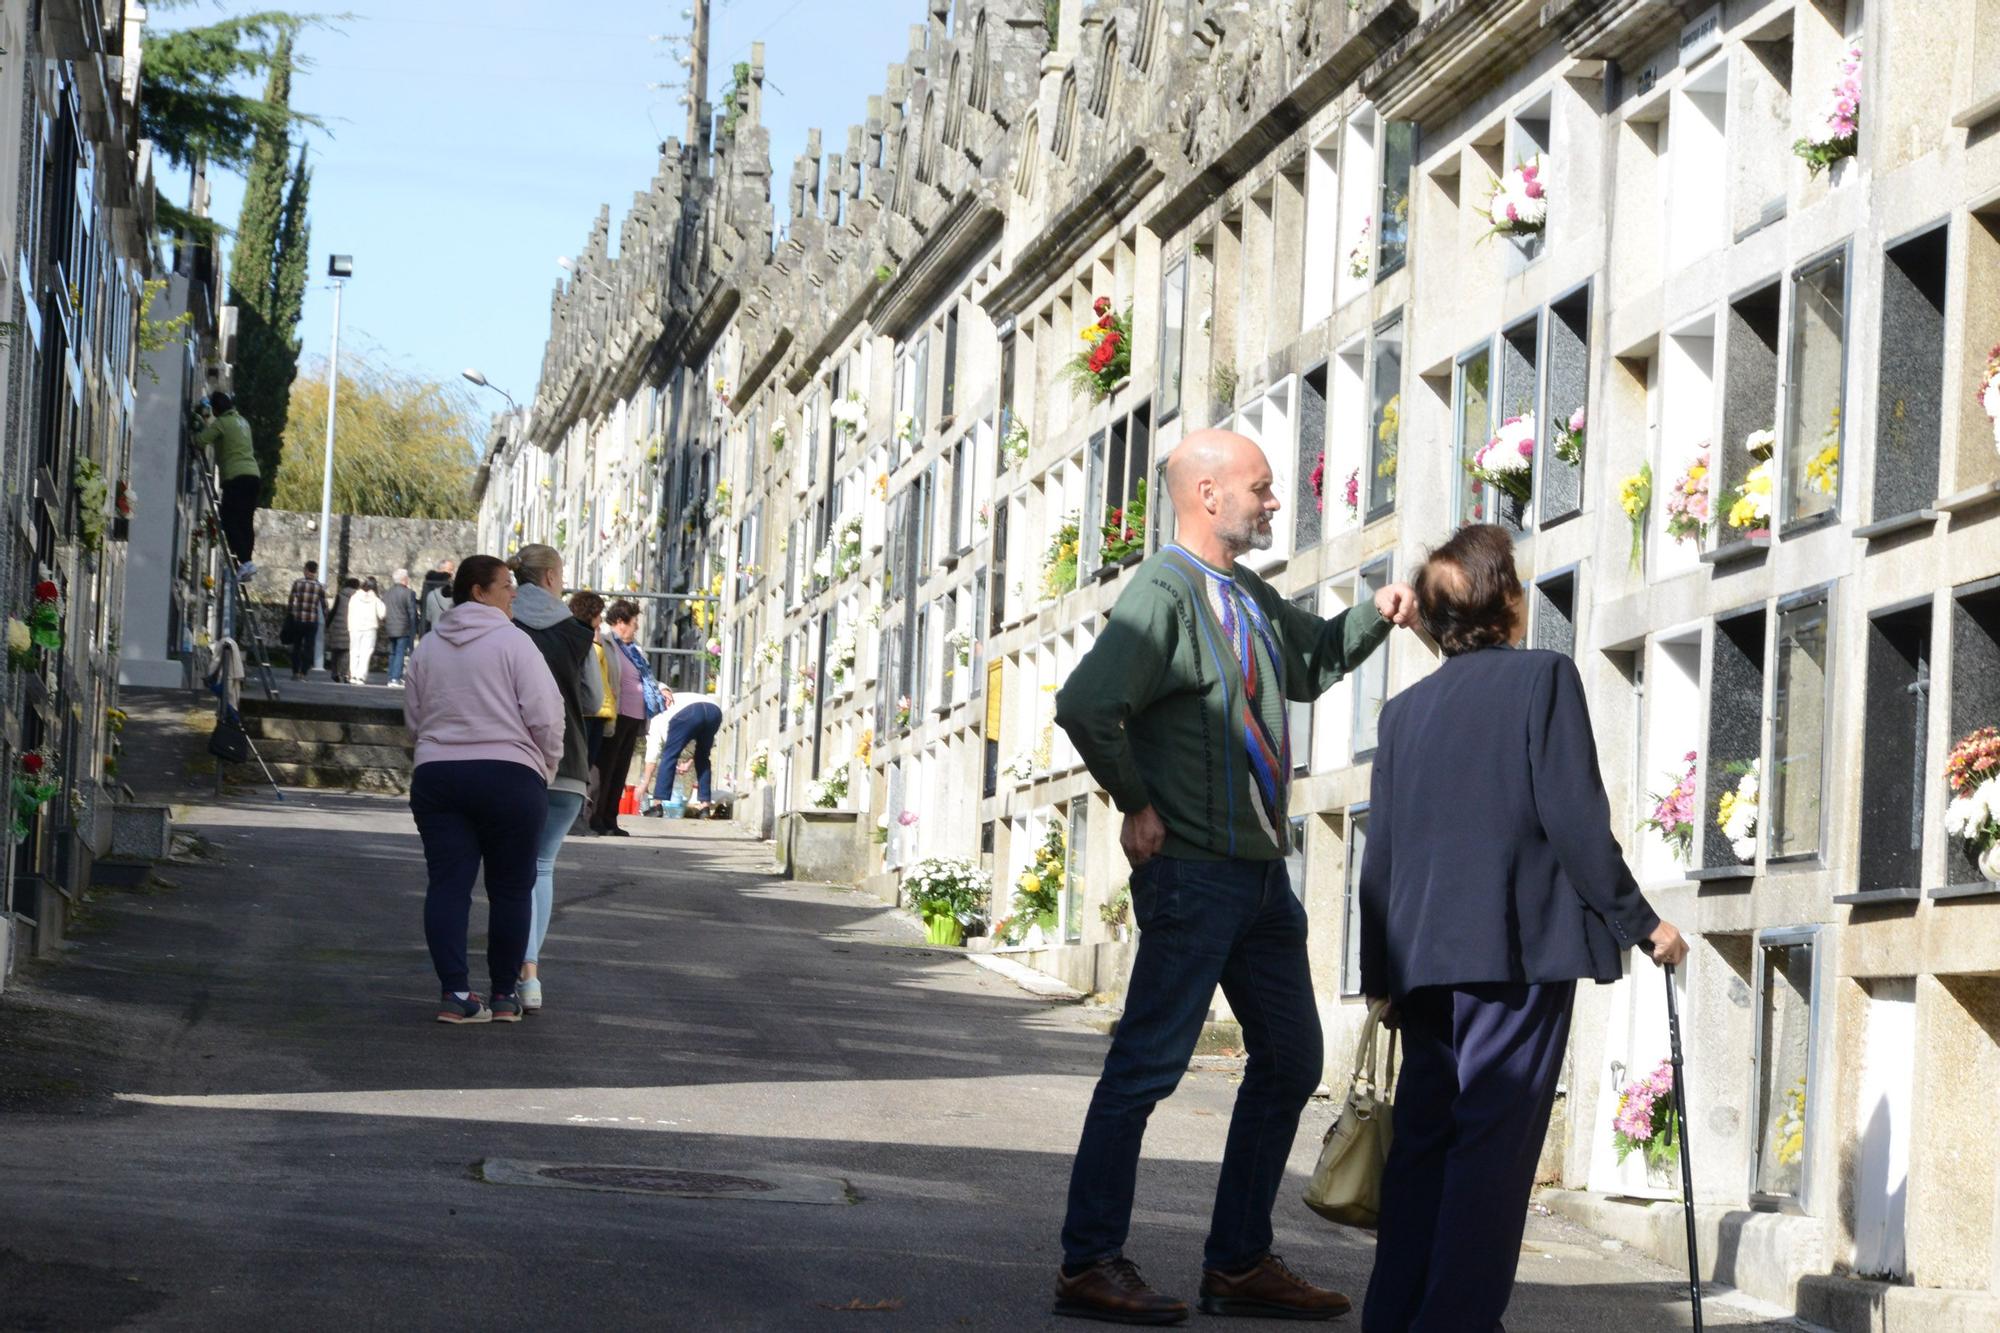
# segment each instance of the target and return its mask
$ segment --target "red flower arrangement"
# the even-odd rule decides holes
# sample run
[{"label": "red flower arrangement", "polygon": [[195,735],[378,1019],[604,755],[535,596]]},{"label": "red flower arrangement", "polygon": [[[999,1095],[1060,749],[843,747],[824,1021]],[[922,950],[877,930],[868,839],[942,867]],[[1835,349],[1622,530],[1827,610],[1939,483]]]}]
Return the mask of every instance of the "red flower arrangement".
[{"label": "red flower arrangement", "polygon": [[33,644],[38,647],[52,651],[62,646],[61,626],[62,616],[59,587],[53,581],[43,580],[34,585],[33,593],[34,605],[28,616],[27,621]]},{"label": "red flower arrangement", "polygon": [[24,751],[11,781],[12,813],[12,832],[17,841],[26,837],[36,815],[62,788],[55,770],[55,756],[51,750]]},{"label": "red flower arrangement", "polygon": [[1317,512],[1324,513],[1324,487],[1326,464],[1325,454],[1322,450],[1309,477],[1309,483],[1315,496]]},{"label": "red flower arrangement", "polygon": [[2000,729],[1989,726],[1975,730],[1957,742],[1947,759],[1947,779],[1954,797],[1967,797],[1989,780],[2000,775]]},{"label": "red flower arrangement", "polygon": [[1082,329],[1079,336],[1090,346],[1069,361],[1067,368],[1074,387],[1095,401],[1102,401],[1131,371],[1131,331],[1129,314],[1122,315],[1114,311],[1109,298],[1098,297],[1093,307],[1096,318]]}]

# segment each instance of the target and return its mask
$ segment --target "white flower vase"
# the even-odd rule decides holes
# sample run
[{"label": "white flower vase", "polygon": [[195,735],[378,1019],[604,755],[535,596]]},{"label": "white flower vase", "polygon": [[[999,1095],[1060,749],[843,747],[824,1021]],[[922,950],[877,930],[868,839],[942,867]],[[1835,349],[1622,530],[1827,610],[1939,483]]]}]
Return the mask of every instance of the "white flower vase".
[{"label": "white flower vase", "polygon": [[1657,1162],[1649,1157],[1646,1161],[1646,1182],[1649,1188],[1672,1192],[1678,1184],[1677,1159]]},{"label": "white flower vase", "polygon": [[1984,849],[1977,859],[1977,865],[1984,878],[1990,882],[2000,883],[2000,841]]},{"label": "white flower vase", "polygon": [[1048,941],[1040,925],[1036,923],[1029,926],[1023,938],[1023,948],[1030,950],[1040,950],[1048,947]]}]

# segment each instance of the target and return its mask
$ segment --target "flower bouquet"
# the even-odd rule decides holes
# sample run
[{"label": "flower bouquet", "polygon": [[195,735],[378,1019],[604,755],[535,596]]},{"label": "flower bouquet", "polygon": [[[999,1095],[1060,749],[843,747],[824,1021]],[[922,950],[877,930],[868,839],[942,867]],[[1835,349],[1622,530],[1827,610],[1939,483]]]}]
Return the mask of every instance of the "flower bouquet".
[{"label": "flower bouquet", "polygon": [[1101,530],[1102,542],[1100,553],[1102,562],[1107,565],[1116,564],[1135,554],[1143,554],[1146,541],[1147,483],[1143,479],[1137,483],[1135,496],[1124,506],[1109,505]]},{"label": "flower bouquet", "polygon": [[1806,466],[1806,479],[1808,487],[1819,494],[1830,497],[1837,495],[1839,482],[1840,438],[1840,410],[1835,408],[1829,425],[1818,442],[1818,446]]},{"label": "flower bouquet", "polygon": [[1008,469],[1027,462],[1030,450],[1030,439],[1025,420],[1016,416],[1010,424],[1001,441],[1001,454]]},{"label": "flower bouquet", "polygon": [[1532,412],[1506,419],[1492,438],[1466,465],[1468,473],[1481,482],[1500,489],[1524,506],[1529,503],[1532,487],[1532,468],[1535,443],[1535,422]]},{"label": "flower bouquet", "polygon": [[6,621],[8,667],[12,670],[25,670],[35,665],[35,652],[32,634],[27,623],[10,616]]},{"label": "flower bouquet", "polygon": [[1760,803],[1761,761],[1752,760],[1746,763],[1728,765],[1725,771],[1739,778],[1734,790],[1723,792],[1718,800],[1716,825],[1730,842],[1732,851],[1740,862],[1748,864],[1756,858]]},{"label": "flower bouquet", "polygon": [[775,452],[782,451],[785,447],[787,440],[787,429],[785,424],[781,422],[773,426],[768,437],[771,449]]},{"label": "flower bouquet", "polygon": [[41,580],[33,588],[33,605],[27,622],[33,646],[54,652],[62,646],[62,610],[60,589],[52,580]]},{"label": "flower bouquet", "polygon": [[1492,178],[1490,196],[1485,209],[1492,227],[1486,235],[1532,236],[1541,234],[1546,226],[1547,200],[1540,155],[1536,155],[1499,177]]},{"label": "flower bouquet", "polygon": [[[1039,926],[1045,936],[1055,933],[1067,858],[1066,835],[1062,823],[1052,823],[1047,836],[1028,867],[1017,882],[1010,920],[1023,936],[1028,926]],[[1018,936],[1008,941],[1018,943]]]},{"label": "flower bouquet", "polygon": [[13,816],[12,833],[17,842],[27,837],[32,822],[42,808],[60,792],[62,785],[55,754],[45,746],[42,750],[24,752],[21,756],[12,779]]},{"label": "flower bouquet", "polygon": [[2000,345],[1996,345],[1989,354],[1977,394],[1977,400],[1989,418],[1993,430],[1996,449],[2000,449]]},{"label": "flower bouquet", "polygon": [[1317,512],[1324,513],[1324,489],[1326,465],[1325,453],[1323,449],[1319,454],[1314,467],[1309,475],[1308,481],[1315,497]]},{"label": "flower bouquet", "polygon": [[1088,346],[1067,363],[1067,370],[1075,390],[1087,395],[1093,402],[1101,401],[1129,375],[1131,363],[1131,330],[1129,314],[1114,312],[1110,298],[1098,297],[1093,306],[1097,318],[1081,330],[1079,336]]},{"label": "flower bouquet", "polygon": [[989,873],[963,858],[929,857],[918,861],[906,871],[902,883],[910,904],[925,921],[931,943],[948,946],[963,943],[964,929],[982,920],[991,896],[992,881]]},{"label": "flower bouquet", "polygon": [[1663,1172],[1677,1163],[1679,1151],[1672,1065],[1664,1060],[1652,1073],[1628,1084],[1620,1091],[1613,1121],[1613,1140],[1617,1161],[1622,1164],[1634,1151],[1642,1154],[1649,1170]]},{"label": "flower bouquet", "polygon": [[1360,496],[1359,467],[1352,469],[1343,489],[1343,500],[1350,520],[1358,519],[1360,514]]},{"label": "flower bouquet", "polygon": [[1841,159],[1854,155],[1858,147],[1862,45],[1857,37],[1843,54],[1839,63],[1837,80],[1810,133],[1794,142],[1793,151],[1808,163],[1810,177],[1815,177]]},{"label": "flower bouquet", "polygon": [[1974,731],[1955,743],[1947,762],[1946,776],[1952,796],[1944,815],[1947,835],[1962,839],[1984,878],[2000,882],[2000,729],[1989,726]]},{"label": "flower bouquet", "polygon": [[1644,531],[1652,500],[1653,478],[1650,463],[1644,463],[1638,472],[1624,479],[1620,488],[1620,505],[1628,519],[1631,531],[1630,567],[1634,570],[1640,569],[1642,563]]},{"label": "flower bouquet", "polygon": [[109,510],[110,496],[109,487],[101,468],[89,458],[79,456],[74,463],[74,481],[78,497],[77,533],[79,544],[91,553],[101,551],[110,516]]},{"label": "flower bouquet", "polygon": [[830,414],[835,425],[851,439],[864,438],[868,432],[868,418],[867,407],[859,392],[855,390],[832,406]]},{"label": "flower bouquet", "polygon": [[955,627],[944,635],[944,645],[946,650],[952,654],[960,665],[968,665],[971,661],[973,642],[971,633],[963,628]]},{"label": "flower bouquet", "polygon": [[1696,780],[1698,765],[1698,752],[1690,751],[1684,756],[1685,770],[1678,778],[1674,786],[1664,795],[1649,793],[1648,797],[1653,803],[1653,812],[1641,823],[1644,827],[1658,832],[1678,862],[1687,866],[1692,858]]},{"label": "flower bouquet", "polygon": [[847,798],[849,791],[849,764],[843,763],[831,769],[822,777],[809,782],[807,788],[807,799],[812,807],[820,809],[835,809]]},{"label": "flower bouquet", "polygon": [[1773,1129],[1773,1144],[1775,1161],[1781,1166],[1797,1165],[1803,1157],[1806,1116],[1807,1087],[1805,1077],[1801,1076],[1785,1094],[1784,1106]]},{"label": "flower bouquet", "polygon": [[1705,447],[1688,466],[1667,495],[1666,533],[1678,544],[1693,540],[1698,543],[1705,538],[1712,515],[1710,463],[1709,452]]},{"label": "flower bouquet", "polygon": [[752,778],[761,781],[769,780],[771,769],[770,765],[771,755],[769,740],[761,741],[752,754],[749,765],[749,773]]},{"label": "flower bouquet", "polygon": [[1552,443],[1552,450],[1557,459],[1573,467],[1582,465],[1584,455],[1586,416],[1585,408],[1580,406],[1571,415],[1567,423],[1557,427]]},{"label": "flower bouquet", "polygon": [[835,533],[835,548],[833,558],[833,572],[835,577],[845,577],[858,571],[862,562],[863,518],[856,514],[844,518]]},{"label": "flower bouquet", "polygon": [[894,718],[894,725],[900,730],[907,730],[911,725],[913,718],[913,704],[910,696],[906,694],[898,697]]},{"label": "flower bouquet", "polygon": [[1358,239],[1346,258],[1347,271],[1351,277],[1359,279],[1367,276],[1371,266],[1371,248],[1370,237],[1374,218],[1370,215],[1362,220]]},{"label": "flower bouquet", "polygon": [[1773,452],[1776,440],[1774,430],[1762,429],[1751,432],[1745,439],[1744,448],[1758,461],[1747,474],[1741,486],[1731,493],[1726,510],[1726,519],[1730,527],[1752,536],[1768,535],[1773,489]]},{"label": "flower bouquet", "polygon": [[1080,530],[1076,518],[1072,515],[1060,525],[1051,541],[1044,558],[1043,588],[1045,596],[1052,599],[1074,590],[1077,585],[1080,544]]}]

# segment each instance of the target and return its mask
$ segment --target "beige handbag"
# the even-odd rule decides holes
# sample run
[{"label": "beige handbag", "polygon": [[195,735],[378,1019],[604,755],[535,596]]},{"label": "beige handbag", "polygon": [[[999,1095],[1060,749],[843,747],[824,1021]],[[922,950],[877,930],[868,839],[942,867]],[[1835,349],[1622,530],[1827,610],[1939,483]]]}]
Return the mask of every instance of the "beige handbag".
[{"label": "beige handbag", "polygon": [[1387,1007],[1386,1001],[1371,1006],[1360,1035],[1351,1082],[1344,1105],[1325,1135],[1315,1171],[1303,1199],[1312,1210],[1335,1223],[1372,1229],[1379,1219],[1383,1173],[1391,1141],[1391,1090],[1395,1075],[1397,1033],[1391,1030],[1385,1078],[1378,1082],[1376,1052],[1378,1030]]}]

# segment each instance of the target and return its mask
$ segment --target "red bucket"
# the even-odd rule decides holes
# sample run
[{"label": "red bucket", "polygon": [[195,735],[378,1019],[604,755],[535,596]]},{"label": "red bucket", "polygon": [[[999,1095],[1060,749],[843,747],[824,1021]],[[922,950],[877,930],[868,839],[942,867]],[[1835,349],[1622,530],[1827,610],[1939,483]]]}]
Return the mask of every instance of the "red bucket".
[{"label": "red bucket", "polygon": [[623,789],[619,804],[619,815],[635,815],[639,813],[638,803],[635,786],[627,785]]}]

